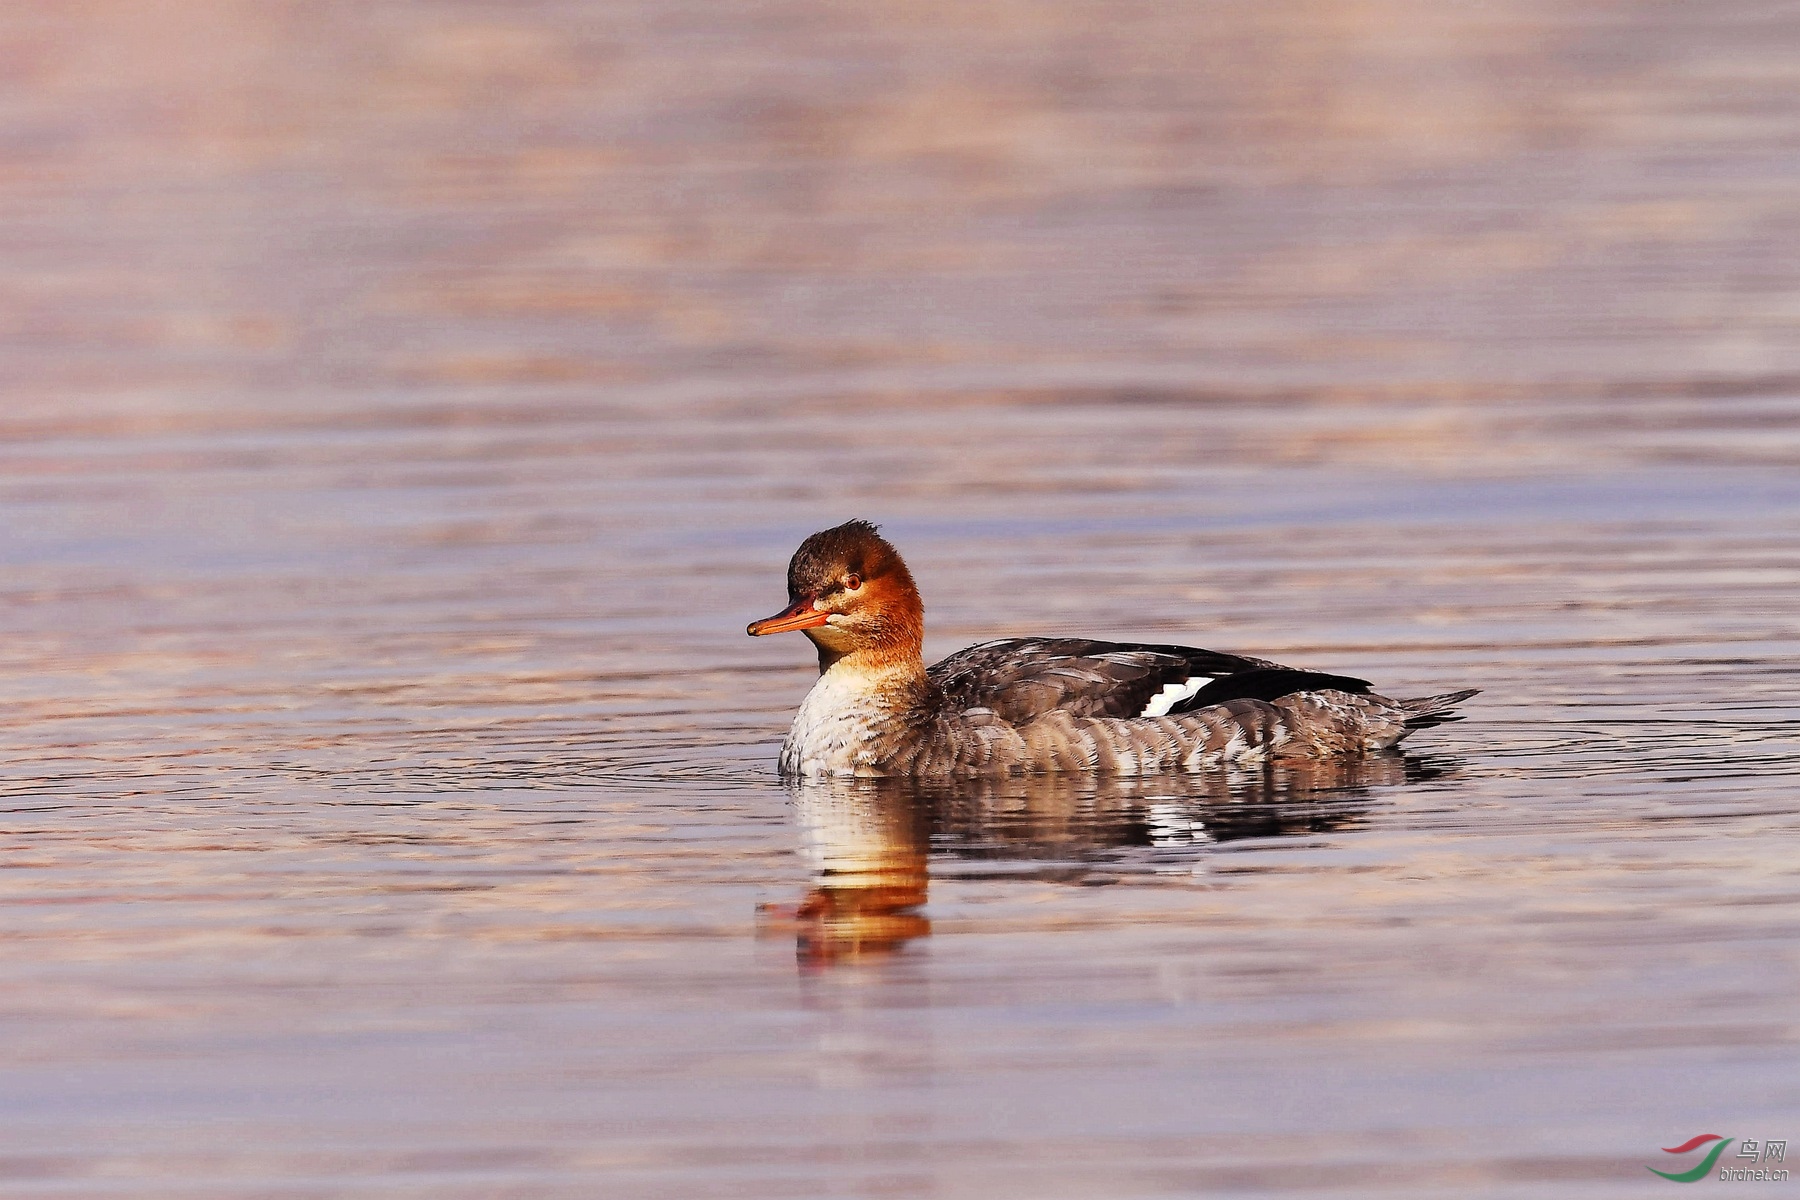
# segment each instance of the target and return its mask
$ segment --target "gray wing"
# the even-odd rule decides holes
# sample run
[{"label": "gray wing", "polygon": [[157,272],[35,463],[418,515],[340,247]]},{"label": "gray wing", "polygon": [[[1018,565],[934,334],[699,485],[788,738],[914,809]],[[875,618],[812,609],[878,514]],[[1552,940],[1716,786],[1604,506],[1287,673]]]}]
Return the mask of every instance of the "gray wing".
[{"label": "gray wing", "polygon": [[956,653],[930,668],[928,673],[956,709],[987,707],[1012,724],[1022,724],[1055,709],[1086,717],[1134,717],[1176,714],[1241,697],[1271,699],[1296,691],[1334,689],[1363,694],[1370,689],[1366,681],[1285,667],[1269,661],[1181,646],[1126,644],[1071,638],[1053,639],[1010,639],[984,643]]}]

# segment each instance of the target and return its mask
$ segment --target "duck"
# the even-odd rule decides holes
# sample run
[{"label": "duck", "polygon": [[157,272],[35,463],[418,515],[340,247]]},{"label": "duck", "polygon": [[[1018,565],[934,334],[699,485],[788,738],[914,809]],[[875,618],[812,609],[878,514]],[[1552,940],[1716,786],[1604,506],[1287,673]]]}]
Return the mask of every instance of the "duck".
[{"label": "duck", "polygon": [[778,754],[782,777],[982,777],[1064,772],[1131,776],[1214,770],[1229,764],[1364,755],[1386,751],[1414,732],[1461,718],[1456,708],[1479,688],[1408,699],[1389,699],[1361,679],[1187,646],[1126,643],[1071,637],[1006,638],[968,647],[928,667],[923,660],[924,604],[907,564],[874,523],[852,520],[806,537],[787,564],[787,608],[746,626],[750,637],[802,631],[817,650],[819,675],[802,702]]}]

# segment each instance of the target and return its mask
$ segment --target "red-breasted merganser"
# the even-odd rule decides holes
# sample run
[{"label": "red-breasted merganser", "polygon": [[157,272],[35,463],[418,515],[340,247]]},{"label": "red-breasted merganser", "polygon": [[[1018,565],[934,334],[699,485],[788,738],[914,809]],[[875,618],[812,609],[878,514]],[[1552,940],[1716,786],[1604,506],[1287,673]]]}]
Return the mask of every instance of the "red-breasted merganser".
[{"label": "red-breasted merganser", "polygon": [[819,650],[820,678],[805,698],[780,752],[780,771],[787,776],[979,776],[1064,771],[1134,774],[1202,770],[1235,761],[1356,754],[1389,748],[1413,731],[1459,718],[1452,710],[1476,689],[1400,701],[1374,694],[1365,680],[1281,666],[1273,662],[1181,646],[1126,644],[1071,638],[1004,639],[970,647],[927,669],[922,658],[923,603],[900,554],[866,521],[854,520],[808,537],[789,561],[787,610],[747,626],[751,636],[803,630]]}]

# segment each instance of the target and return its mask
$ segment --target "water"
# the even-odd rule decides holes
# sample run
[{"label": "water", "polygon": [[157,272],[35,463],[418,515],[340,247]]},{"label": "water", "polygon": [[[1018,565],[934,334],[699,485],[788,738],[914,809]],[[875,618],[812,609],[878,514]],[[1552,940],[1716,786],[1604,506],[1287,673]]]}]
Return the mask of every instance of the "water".
[{"label": "water", "polygon": [[[4,687],[0,1195],[30,1197],[1641,1195],[1689,1136],[1800,1136],[1800,809],[1800,389],[1796,17],[1784,6],[1425,5],[979,6],[421,4],[12,6],[1,16],[0,677]],[[1190,642],[1371,678],[1392,695],[1481,686],[1466,723],[1420,734],[1399,758],[1165,780],[785,788],[772,761],[812,669],[799,639],[746,640],[743,624],[780,606],[784,560],[805,533],[854,515],[882,521],[926,591],[931,656],[992,636],[1065,633]]]}]

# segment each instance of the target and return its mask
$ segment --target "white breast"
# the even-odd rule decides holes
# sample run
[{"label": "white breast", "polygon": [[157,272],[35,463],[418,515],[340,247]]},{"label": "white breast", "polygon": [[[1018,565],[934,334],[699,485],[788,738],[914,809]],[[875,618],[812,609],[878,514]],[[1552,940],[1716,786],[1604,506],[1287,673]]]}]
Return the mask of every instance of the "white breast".
[{"label": "white breast", "polygon": [[887,713],[871,676],[836,666],[821,676],[802,702],[781,750],[780,767],[783,773],[811,776],[855,774],[873,765],[873,747],[879,727]]}]

